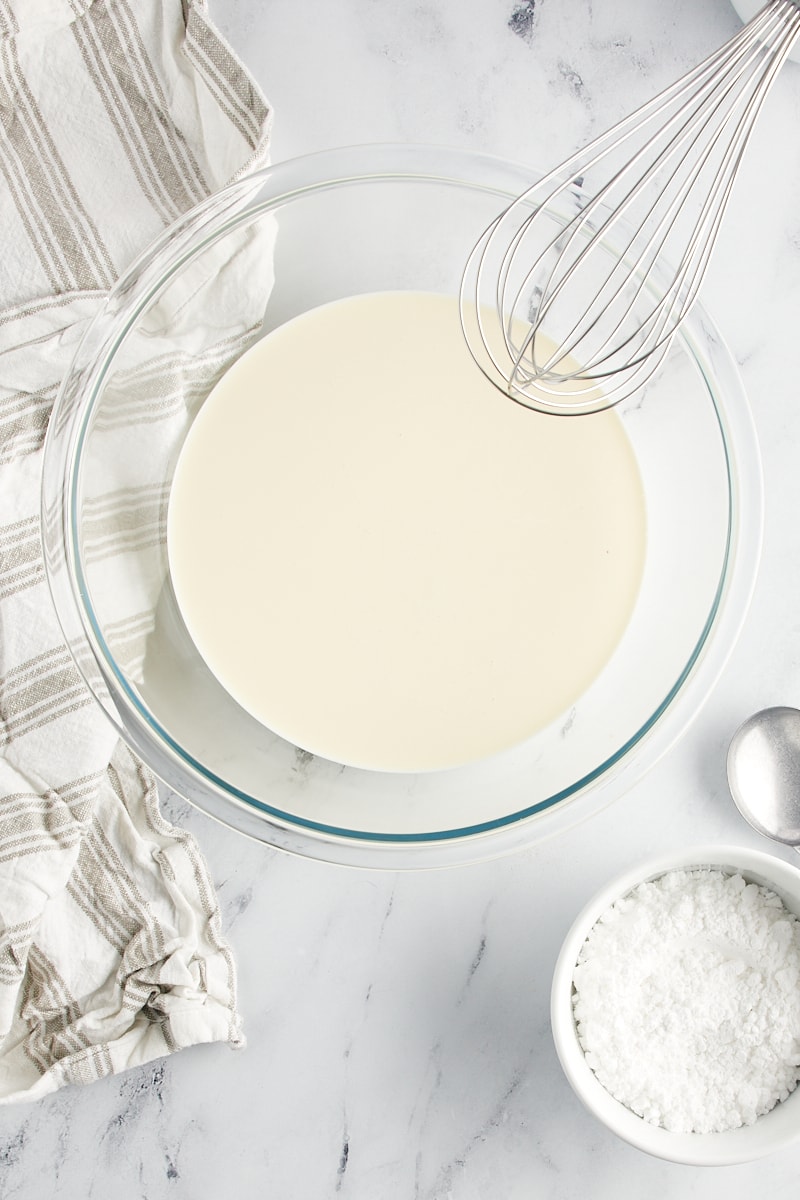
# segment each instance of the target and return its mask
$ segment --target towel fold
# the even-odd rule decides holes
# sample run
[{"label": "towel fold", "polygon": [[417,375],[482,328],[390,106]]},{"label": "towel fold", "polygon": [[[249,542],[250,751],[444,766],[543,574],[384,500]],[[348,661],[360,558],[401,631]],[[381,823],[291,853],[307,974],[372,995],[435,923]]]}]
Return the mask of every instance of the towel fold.
[{"label": "towel fold", "polygon": [[84,1083],[198,1042],[241,1043],[234,961],[222,934],[211,878],[194,839],[161,818],[154,776],[121,742],[84,684],[64,645],[47,587],[40,546],[39,501],[43,443],[51,405],[82,333],[109,287],[135,255],[172,220],[212,192],[266,160],[271,112],[259,90],[213,28],[201,0],[0,0],[0,655],[0,1101],[35,1099],[66,1083]]}]

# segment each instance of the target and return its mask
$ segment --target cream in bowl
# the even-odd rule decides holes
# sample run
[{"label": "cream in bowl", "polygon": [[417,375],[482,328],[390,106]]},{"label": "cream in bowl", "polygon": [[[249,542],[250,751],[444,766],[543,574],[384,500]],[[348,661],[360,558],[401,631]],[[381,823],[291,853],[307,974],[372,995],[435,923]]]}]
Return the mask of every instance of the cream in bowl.
[{"label": "cream in bowl", "polygon": [[169,567],[179,607],[199,651],[220,682],[249,713],[299,747],[339,763],[380,770],[419,771],[459,766],[515,746],[568,710],[607,664],[630,618],[642,579],[646,536],[644,492],[635,455],[621,419],[613,411],[572,421],[543,418],[506,398],[477,370],[464,348],[454,297],[398,290],[355,296],[307,311],[255,344],[219,381],[190,429],[173,477],[168,520]]},{"label": "cream in bowl", "polygon": [[700,847],[682,854],[662,857],[608,885],[584,909],[565,940],[553,979],[551,1018],[556,1047],[567,1077],[588,1108],[626,1141],[657,1156],[696,1165],[730,1163],[761,1157],[800,1136],[800,903],[800,871],[773,856],[736,847]]}]

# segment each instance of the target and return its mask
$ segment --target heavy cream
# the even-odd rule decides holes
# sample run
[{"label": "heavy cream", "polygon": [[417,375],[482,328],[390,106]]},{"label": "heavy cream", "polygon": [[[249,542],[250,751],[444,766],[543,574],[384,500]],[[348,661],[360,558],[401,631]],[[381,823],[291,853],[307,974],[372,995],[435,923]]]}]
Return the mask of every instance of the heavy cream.
[{"label": "heavy cream", "polygon": [[544,417],[504,397],[478,372],[463,343],[455,299],[426,293],[389,292],[353,297],[309,311],[262,339],[231,368],[213,390],[191,428],[177,465],[169,507],[168,550],[176,599],[197,649],[228,692],[257,719],[298,746],[342,763],[389,770],[429,770],[464,763],[515,745],[569,709],[607,663],[630,618],[641,579],[645,552],[645,505],[637,464],[622,423],[613,411],[577,418]]}]

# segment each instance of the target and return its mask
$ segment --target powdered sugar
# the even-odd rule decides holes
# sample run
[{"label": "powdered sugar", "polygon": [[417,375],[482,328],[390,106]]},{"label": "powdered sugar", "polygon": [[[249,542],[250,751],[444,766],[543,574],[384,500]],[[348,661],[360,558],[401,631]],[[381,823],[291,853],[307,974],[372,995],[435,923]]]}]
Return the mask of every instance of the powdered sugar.
[{"label": "powdered sugar", "polygon": [[574,1014],[586,1061],[609,1092],[647,1121],[677,1132],[714,1132],[750,1124],[793,1090],[800,1079],[800,923],[774,892],[717,868],[674,870],[641,885],[613,905],[594,926],[581,951],[574,974]]}]

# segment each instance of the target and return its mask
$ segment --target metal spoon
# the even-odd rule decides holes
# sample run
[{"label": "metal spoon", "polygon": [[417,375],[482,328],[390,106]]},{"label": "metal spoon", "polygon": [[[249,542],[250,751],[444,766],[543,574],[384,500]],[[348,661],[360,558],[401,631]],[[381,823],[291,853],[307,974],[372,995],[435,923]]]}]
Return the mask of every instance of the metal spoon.
[{"label": "metal spoon", "polygon": [[727,775],[732,796],[741,814],[761,834],[794,847],[800,853],[800,710],[788,707],[771,707],[755,713],[737,730],[730,744],[727,759]]}]

